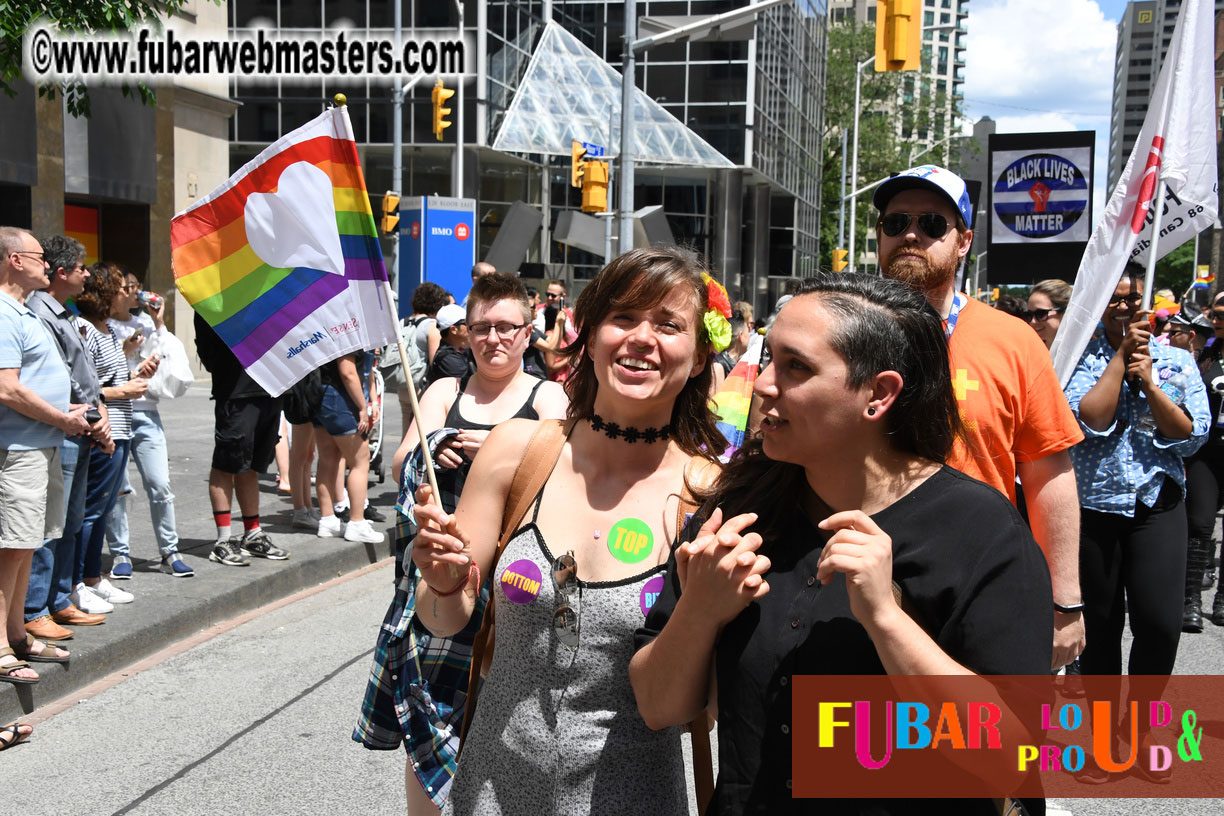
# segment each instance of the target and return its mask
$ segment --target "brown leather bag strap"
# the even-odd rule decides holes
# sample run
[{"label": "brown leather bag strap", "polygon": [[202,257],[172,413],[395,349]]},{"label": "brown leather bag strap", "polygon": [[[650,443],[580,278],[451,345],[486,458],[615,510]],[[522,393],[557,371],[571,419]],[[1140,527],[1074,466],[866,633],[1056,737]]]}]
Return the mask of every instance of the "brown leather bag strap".
[{"label": "brown leather bag strap", "polygon": [[[568,437],[577,420],[570,419],[563,422],[559,420],[547,420],[540,422],[528,444],[512,478],[503,513],[502,527],[488,575],[491,580],[501,555],[535,498],[553,471]],[[491,592],[480,628],[473,642],[468,689],[460,739],[460,752],[472,720],[480,684],[480,674],[494,621],[494,597]]]}]

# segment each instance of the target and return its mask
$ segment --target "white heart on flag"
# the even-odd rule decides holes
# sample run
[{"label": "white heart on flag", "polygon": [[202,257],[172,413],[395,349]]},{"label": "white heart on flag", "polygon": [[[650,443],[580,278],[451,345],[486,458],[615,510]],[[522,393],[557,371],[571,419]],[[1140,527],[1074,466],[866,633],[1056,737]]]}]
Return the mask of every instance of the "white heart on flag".
[{"label": "white heart on flag", "polygon": [[345,265],[336,219],[331,180],[325,172],[305,161],[299,161],[288,166],[281,172],[275,193],[254,193],[248,196],[244,209],[244,224],[247,240],[257,256],[270,266],[280,268],[309,267],[343,276]]}]

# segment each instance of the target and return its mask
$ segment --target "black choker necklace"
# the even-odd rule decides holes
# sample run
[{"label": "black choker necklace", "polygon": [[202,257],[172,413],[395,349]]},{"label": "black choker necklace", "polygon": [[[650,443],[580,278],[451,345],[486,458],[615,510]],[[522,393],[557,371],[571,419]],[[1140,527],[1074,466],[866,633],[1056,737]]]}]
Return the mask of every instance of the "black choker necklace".
[{"label": "black choker necklace", "polygon": [[589,420],[594,430],[603,432],[611,439],[622,438],[631,444],[635,443],[640,440],[647,444],[668,440],[671,430],[670,423],[660,428],[648,428],[642,429],[632,426],[624,428],[613,422],[605,422],[598,414],[592,414]]}]

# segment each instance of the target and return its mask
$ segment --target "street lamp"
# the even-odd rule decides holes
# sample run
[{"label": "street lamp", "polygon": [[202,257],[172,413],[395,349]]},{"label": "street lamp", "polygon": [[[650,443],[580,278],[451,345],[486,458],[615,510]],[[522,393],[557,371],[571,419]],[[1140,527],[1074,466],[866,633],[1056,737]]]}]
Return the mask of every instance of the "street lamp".
[{"label": "street lamp", "polygon": [[622,113],[620,154],[619,249],[623,253],[633,247],[633,217],[634,169],[632,155],[632,144],[634,127],[633,112],[633,92],[635,88],[635,54],[655,46],[688,38],[698,39],[708,35],[716,29],[727,28],[753,17],[760,12],[795,0],[763,0],[732,11],[698,18],[670,30],[637,39],[637,24],[636,0],[625,0],[624,47],[622,61]]}]

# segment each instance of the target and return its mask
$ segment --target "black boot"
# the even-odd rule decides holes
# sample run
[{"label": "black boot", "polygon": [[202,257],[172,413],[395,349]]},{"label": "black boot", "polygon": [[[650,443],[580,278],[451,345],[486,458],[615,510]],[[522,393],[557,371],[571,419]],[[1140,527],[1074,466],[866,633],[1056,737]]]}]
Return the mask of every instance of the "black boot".
[{"label": "black boot", "polygon": [[1219,567],[1220,579],[1212,607],[1211,620],[1216,626],[1224,626],[1224,559],[1221,559]]},{"label": "black boot", "polygon": [[1215,584],[1216,574],[1216,568],[1218,564],[1215,542],[1211,541],[1208,546],[1208,562],[1203,575],[1202,586],[1204,590],[1212,588]]},{"label": "black boot", "polygon": [[1210,562],[1210,550],[1212,543],[1210,538],[1205,539],[1191,538],[1188,543],[1187,554],[1187,564],[1185,584],[1185,597],[1182,626],[1182,631],[1186,633],[1200,633],[1203,629],[1203,623],[1201,607],[1201,594],[1203,574]]}]

